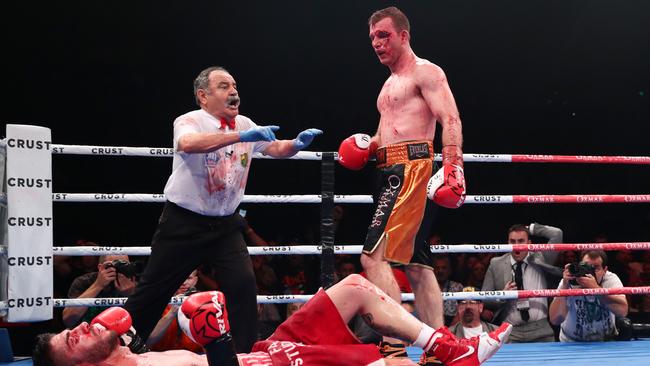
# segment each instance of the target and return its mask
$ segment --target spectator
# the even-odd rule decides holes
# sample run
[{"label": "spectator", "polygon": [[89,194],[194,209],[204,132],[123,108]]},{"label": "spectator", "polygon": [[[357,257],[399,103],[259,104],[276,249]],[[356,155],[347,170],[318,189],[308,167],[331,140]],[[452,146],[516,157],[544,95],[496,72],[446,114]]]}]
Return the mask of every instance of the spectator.
[{"label": "spectator", "polygon": [[[283,293],[288,294],[306,294],[315,293],[320,286],[319,275],[320,267],[318,263],[319,257],[312,255],[283,255],[273,262],[274,268],[280,282],[283,287]],[[294,236],[287,244],[291,246],[298,246],[304,241]]]},{"label": "spectator", "polygon": [[476,254],[462,254],[457,258],[458,262],[455,273],[459,274],[455,277],[459,280],[456,282],[467,284],[467,282],[470,278],[472,270],[475,264],[480,261]]},{"label": "spectator", "polygon": [[469,270],[469,275],[467,278],[465,285],[477,288],[482,288],[482,284],[483,284],[487,269],[487,266],[483,262],[479,260],[472,265]]},{"label": "spectator", "polygon": [[[503,290],[548,289],[546,274],[560,275],[561,270],[551,265],[556,260],[557,252],[543,252],[514,251],[492,259],[488,268],[482,288],[483,291]],[[509,341],[514,343],[525,342],[551,342],[555,340],[554,332],[548,321],[548,303],[546,298],[529,298],[531,299],[485,301],[485,306],[494,313],[493,323],[498,324],[504,321],[511,323],[514,327]],[[528,227],[521,225],[513,225],[508,231],[508,244],[532,244],[529,235],[534,235],[545,237],[549,243],[555,243],[562,242],[563,234],[561,229],[550,226],[533,223]]]},{"label": "spectator", "polygon": [[336,274],[337,278],[337,282],[342,280],[349,275],[354,273],[358,273],[358,270],[356,265],[352,260],[347,259],[340,261],[337,265]]},{"label": "spectator", "polygon": [[294,313],[298,311],[304,304],[305,303],[290,303],[288,304],[287,305],[286,314],[286,318],[288,318]]},{"label": "spectator", "polygon": [[[53,257],[54,283],[54,294],[55,298],[65,298],[72,283],[79,276],[96,271],[98,263],[98,256],[71,256],[57,255]],[[96,243],[80,239],[74,242],[73,246],[98,246]]]},{"label": "spectator", "polygon": [[[163,315],[146,341],[147,346],[153,351],[162,351],[183,349],[198,353],[203,353],[203,348],[187,337],[183,331],[179,328],[177,318],[177,312],[180,305],[167,305]],[[178,296],[191,293],[196,291],[195,287],[198,281],[197,270],[194,270],[188,277],[175,293],[174,296]]]},{"label": "spectator", "polygon": [[[97,271],[85,274],[75,278],[68,292],[68,298],[72,299],[79,298],[100,298],[123,297],[128,296],[133,293],[136,285],[135,273],[126,273],[118,272],[118,268],[133,268],[127,255],[107,255],[99,257],[99,263],[97,266]],[[62,315],[63,319],[63,324],[68,328],[72,328],[84,321],[90,321],[104,309],[101,307],[90,306],[92,307],[69,307],[65,308]]]},{"label": "spectator", "polygon": [[[495,325],[481,320],[481,315],[484,306],[481,300],[462,300],[458,302],[458,311],[457,316],[460,321],[448,329],[458,338],[470,338],[480,334],[483,332],[489,332],[499,328]],[[475,292],[477,288],[469,286],[462,289],[463,292]]]},{"label": "spectator", "polygon": [[[625,295],[603,295],[595,296],[558,297],[553,299],[549,312],[551,322],[555,325],[560,325],[560,334],[559,338],[561,342],[586,341],[602,341],[617,334],[615,323],[616,317],[623,317],[627,315],[628,307]],[[564,266],[563,277],[557,289],[580,288],[619,288],[624,286],[616,274],[607,270],[607,256],[603,250],[592,250],[584,253],[581,264],[592,266],[587,274],[577,276],[575,271],[570,271],[570,263]]]},{"label": "spectator", "polygon": [[281,278],[281,282],[284,288],[284,293],[289,294],[306,294],[307,280],[306,271],[304,261],[305,259],[303,255],[290,255],[285,257],[286,261],[285,273],[282,274]]},{"label": "spectator", "polygon": [[[463,284],[450,280],[453,271],[450,262],[449,257],[445,255],[434,256],[433,263],[434,272],[441,292],[461,292],[463,289]],[[444,316],[444,322],[445,326],[449,327],[456,316],[458,311],[457,302],[452,300],[445,300],[443,304]]]}]

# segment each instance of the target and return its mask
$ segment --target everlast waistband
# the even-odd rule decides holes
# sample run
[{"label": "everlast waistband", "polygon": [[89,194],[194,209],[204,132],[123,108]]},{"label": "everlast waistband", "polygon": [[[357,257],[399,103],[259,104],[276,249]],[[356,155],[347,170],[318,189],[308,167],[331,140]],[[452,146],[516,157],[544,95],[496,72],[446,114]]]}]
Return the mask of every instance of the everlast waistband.
[{"label": "everlast waistband", "polygon": [[403,163],[413,160],[422,159],[433,159],[433,146],[431,141],[413,141],[411,142],[406,142],[385,146],[377,149],[376,153],[377,165],[379,167]]}]

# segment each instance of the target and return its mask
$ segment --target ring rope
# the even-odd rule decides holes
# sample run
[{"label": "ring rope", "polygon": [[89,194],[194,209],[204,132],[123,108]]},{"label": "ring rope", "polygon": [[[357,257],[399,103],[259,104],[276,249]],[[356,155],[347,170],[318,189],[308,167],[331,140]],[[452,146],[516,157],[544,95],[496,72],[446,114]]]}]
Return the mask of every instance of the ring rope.
[{"label": "ring rope", "polygon": [[[586,194],[584,195],[467,195],[464,204],[553,204],[576,203],[580,204],[595,203],[650,203],[650,194],[622,195],[594,195]],[[52,193],[53,202],[134,202],[143,203],[147,202],[154,203],[165,202],[164,194],[106,193]],[[272,195],[245,195],[241,203],[322,203],[321,195],[289,195],[276,194]],[[371,195],[335,195],[334,203],[372,203],[373,199]]]},{"label": "ring rope", "polygon": [[[91,256],[110,255],[114,254],[125,255],[145,256],[151,254],[151,247],[144,246],[132,247],[121,247],[101,246],[97,247],[91,246],[74,246],[58,247],[53,248],[53,255],[78,256]],[[322,254],[322,245],[300,245],[298,246],[262,246],[248,247],[249,255],[318,255]],[[363,245],[334,245],[334,252],[337,254],[361,254]]]},{"label": "ring rope", "polygon": [[[563,297],[586,296],[619,295],[641,295],[650,293],[650,286],[644,286],[640,287],[605,288],[587,289],[544,289],[540,290],[500,291],[456,292],[443,292],[442,296],[444,300],[456,301],[461,300],[509,300],[544,297]],[[114,306],[123,305],[127,300],[126,296],[118,298],[88,298],[66,299],[53,299],[53,307],[61,307],[102,306]],[[314,295],[257,295],[257,302],[263,304],[306,302]],[[169,304],[181,304],[186,296],[176,296],[171,298]],[[415,297],[412,293],[401,293],[402,301],[413,301]],[[0,302],[0,310],[7,309],[7,302]]]},{"label": "ring rope", "polygon": [[[164,194],[140,194],[118,193],[53,193],[53,202],[127,202],[150,203],[161,203],[166,201]],[[245,195],[241,203],[322,203],[322,195],[291,195],[273,194],[271,195]],[[372,196],[368,195],[335,195],[335,203],[373,203]]]},{"label": "ring rope", "polygon": [[560,243],[538,244],[474,244],[446,245],[439,244],[430,246],[433,253],[475,253],[498,252],[525,251],[541,252],[542,251],[572,251],[595,250],[615,251],[616,250],[650,250],[650,242],[613,242],[611,243]]},{"label": "ring rope", "polygon": [[[573,155],[536,155],[514,154],[463,154],[464,162],[505,163],[577,163],[600,164],[625,164],[646,165],[650,164],[650,156],[595,156]],[[52,144],[52,153],[57,154],[124,156],[136,156],[169,157],[173,156],[173,149],[156,147],[130,147]],[[303,151],[288,159],[307,160],[322,160],[322,152]],[[255,153],[254,158],[274,159],[270,157]],[[440,154],[435,154],[436,162],[441,160]]]},{"label": "ring rope", "polygon": [[[539,252],[544,251],[562,251],[603,250],[607,251],[624,250],[650,250],[650,242],[615,242],[611,243],[574,243],[532,244],[460,244],[456,245],[450,244],[430,245],[431,253],[479,253],[525,251]],[[122,247],[118,246],[53,246],[53,255],[78,256],[95,256],[116,254],[142,256],[151,255],[151,248],[147,246]],[[281,246],[262,246],[248,247],[249,255],[322,255],[322,245],[301,245],[293,246],[283,245]],[[363,245],[342,245],[334,245],[334,254],[361,254]]]},{"label": "ring rope", "polygon": [[[75,155],[88,155],[119,156],[163,157],[172,157],[174,152],[173,148],[147,147],[132,147],[110,146],[73,145],[72,145],[52,144],[52,154]],[[322,160],[322,152],[301,151],[291,157],[280,159],[309,160]],[[262,159],[277,159],[272,157],[264,155],[260,153],[255,153],[252,157]]]}]

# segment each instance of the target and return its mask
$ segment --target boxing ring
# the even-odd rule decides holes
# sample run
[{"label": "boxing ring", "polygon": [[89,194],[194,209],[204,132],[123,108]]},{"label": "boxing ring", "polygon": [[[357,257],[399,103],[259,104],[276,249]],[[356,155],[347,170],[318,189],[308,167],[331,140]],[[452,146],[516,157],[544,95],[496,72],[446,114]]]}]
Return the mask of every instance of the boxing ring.
[{"label": "boxing ring", "polygon": [[[360,254],[362,245],[337,245],[334,241],[332,210],[334,204],[366,204],[374,202],[371,195],[334,195],[333,185],[336,153],[303,151],[288,159],[320,161],[322,188],[320,194],[304,195],[245,195],[243,203],[284,203],[321,204],[321,242],[317,245],[249,247],[250,255],[322,255],[321,281],[325,286],[333,280],[335,254]],[[597,360],[619,362],[623,365],[647,365],[650,361],[650,340],[620,342],[507,344],[485,365],[510,364],[523,365],[544,363],[550,365],[580,365]],[[626,195],[468,195],[464,204],[559,204],[650,203],[650,194]],[[650,250],[650,242],[625,242],[621,243],[526,244],[520,245],[496,244],[433,245],[430,249],[436,253],[466,253],[509,252],[515,250],[550,251],[598,249],[607,250]],[[650,156],[585,156],[464,154],[465,163],[551,163],[574,164],[623,164],[650,165]],[[650,286],[609,289],[532,290],[443,293],[444,300],[477,300],[500,299],[504,300],[537,297],[574,296],[614,294],[650,294]],[[106,156],[172,157],[174,150],[167,148],[72,145],[58,145],[44,140],[43,147],[47,154],[60,154]],[[66,202],[89,203],[165,203],[164,195],[159,193],[53,193],[50,176],[49,193],[52,203]],[[107,243],[99,247],[50,246],[51,255],[79,256],[117,254],[143,256],[150,255],[151,249],[147,246],[118,247]],[[53,299],[50,287],[48,306],[52,308],[76,306],[111,306],[124,304],[126,298]],[[16,261],[7,248],[6,222],[17,222],[15,218],[6,213],[9,205],[9,193],[1,192],[0,200],[3,210],[2,261],[3,287],[7,278],[7,262]],[[312,295],[258,295],[258,303],[283,303],[306,302]],[[4,286],[1,290],[0,312],[11,313],[13,300]],[[409,354],[416,362],[422,350],[409,347]],[[8,138],[2,141],[3,158],[11,145],[9,133]],[[401,294],[404,301],[413,300],[413,294]],[[170,298],[170,303],[182,303],[183,297]],[[4,183],[12,179],[16,177],[2,174]],[[6,364],[32,364],[28,361],[20,361]],[[254,158],[271,159],[258,153]],[[48,269],[52,269],[50,259]],[[436,161],[442,158],[437,154]]]}]

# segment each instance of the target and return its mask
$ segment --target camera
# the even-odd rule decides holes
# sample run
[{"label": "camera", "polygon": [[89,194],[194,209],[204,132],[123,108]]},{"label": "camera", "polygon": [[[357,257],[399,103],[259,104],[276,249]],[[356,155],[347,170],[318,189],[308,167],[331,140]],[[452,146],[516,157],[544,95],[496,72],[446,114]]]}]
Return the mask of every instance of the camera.
[{"label": "camera", "polygon": [[111,267],[115,268],[116,272],[120,273],[129,278],[135,277],[141,273],[141,267],[140,263],[133,262],[133,263],[122,260],[117,259],[105,265],[106,269]]},{"label": "camera", "polygon": [[[595,267],[589,263],[583,262],[578,263],[569,263],[568,270],[571,275],[575,277],[586,277],[587,274],[590,274],[595,277],[596,276],[595,272]],[[571,279],[570,284],[573,285],[578,285],[577,281]]]}]

